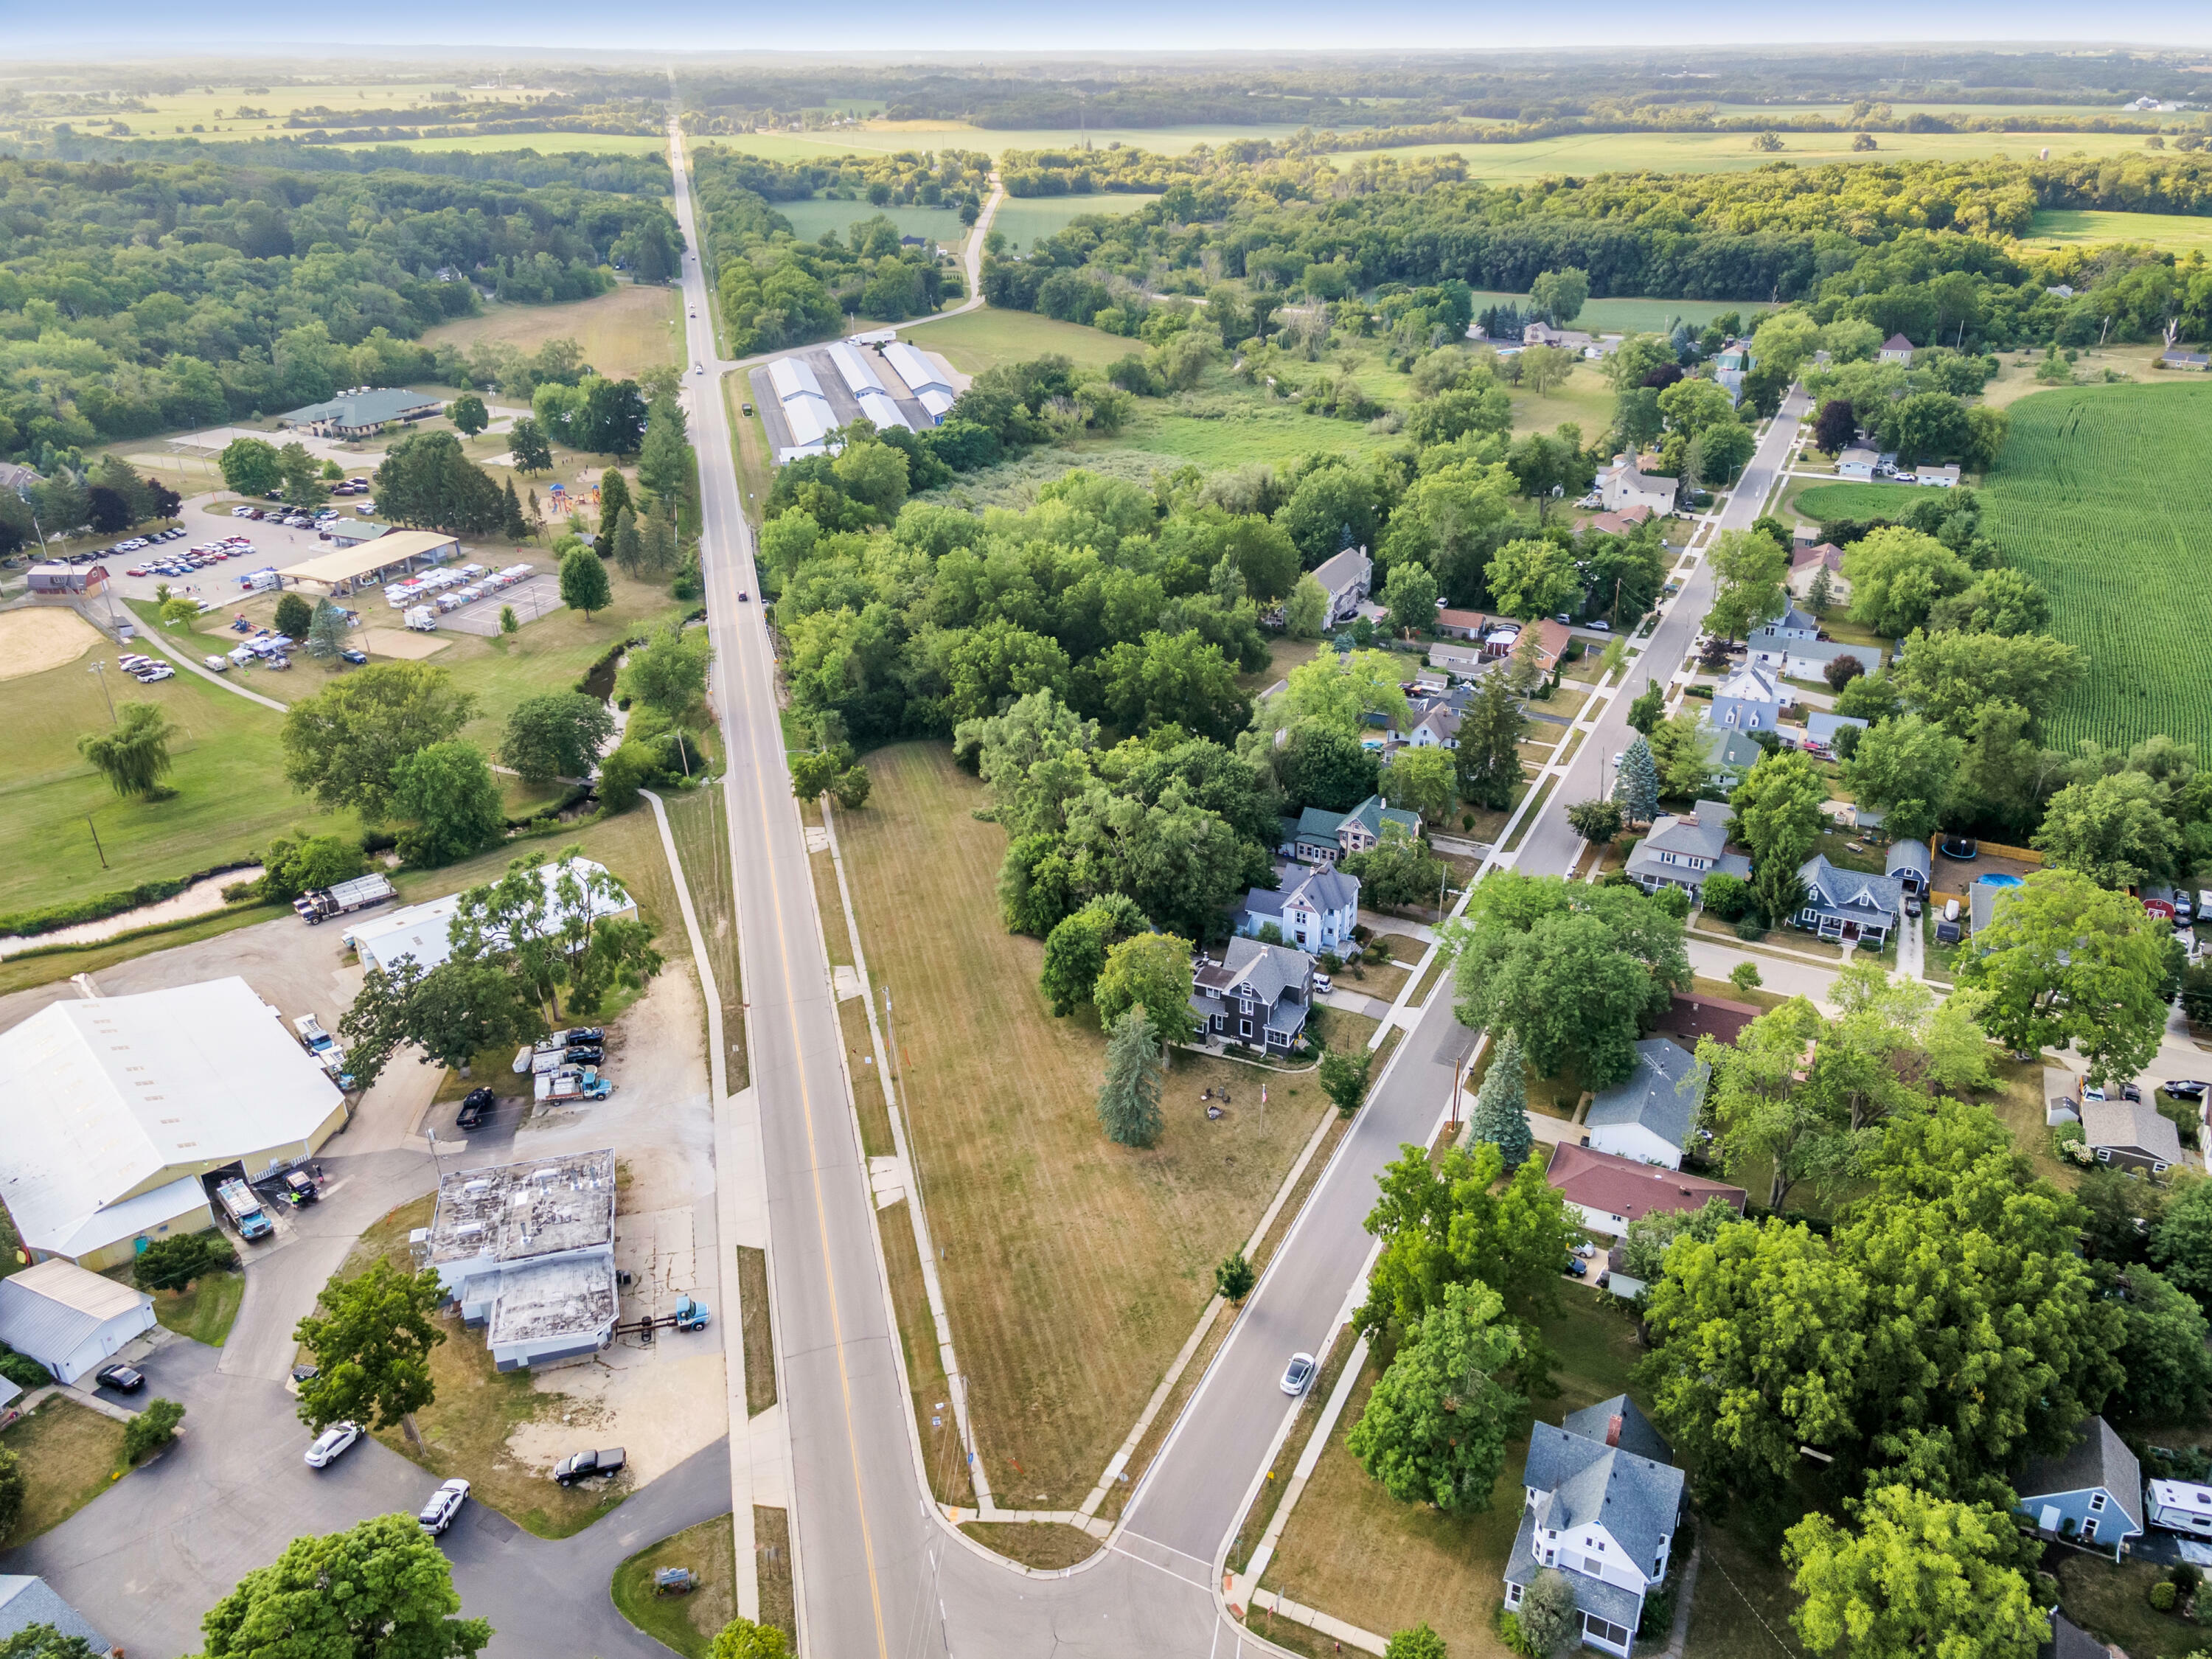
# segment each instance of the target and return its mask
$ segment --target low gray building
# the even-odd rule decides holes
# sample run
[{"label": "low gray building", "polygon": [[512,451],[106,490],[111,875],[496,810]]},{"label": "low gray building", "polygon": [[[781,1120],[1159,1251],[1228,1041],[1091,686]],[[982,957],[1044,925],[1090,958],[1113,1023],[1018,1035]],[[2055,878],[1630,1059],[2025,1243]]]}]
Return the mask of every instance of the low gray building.
[{"label": "low gray building", "polygon": [[64,1636],[82,1638],[93,1653],[105,1655],[113,1650],[109,1641],[41,1577],[21,1575],[0,1575],[0,1647],[25,1630],[44,1625]]},{"label": "low gray building", "polygon": [[1889,849],[1886,861],[1886,874],[1899,881],[1905,894],[1924,896],[1930,882],[1930,854],[1926,842],[1908,839],[1894,842]]},{"label": "low gray building", "polygon": [[2080,1103],[2084,1140],[2100,1163],[2158,1176],[2186,1159],[2176,1126],[2149,1101],[2132,1102],[2123,1099],[2085,1099]]},{"label": "low gray building", "polygon": [[393,422],[411,422],[439,415],[445,405],[441,398],[404,388],[358,388],[319,403],[302,407],[278,417],[279,426],[304,430],[317,435],[347,439],[370,436]]},{"label": "low gray building", "polygon": [[1586,1115],[1587,1144],[1593,1149],[1669,1169],[1678,1170],[1710,1079],[1711,1067],[1671,1040],[1656,1037],[1638,1042],[1636,1069],[1621,1082],[1596,1093]]},{"label": "low gray building", "polygon": [[617,1199],[615,1153],[605,1150],[452,1172],[442,1178],[431,1224],[410,1236],[417,1268],[433,1268],[467,1325],[482,1328],[497,1370],[507,1370],[587,1357],[610,1344],[617,1316],[617,1289],[613,1250]]}]

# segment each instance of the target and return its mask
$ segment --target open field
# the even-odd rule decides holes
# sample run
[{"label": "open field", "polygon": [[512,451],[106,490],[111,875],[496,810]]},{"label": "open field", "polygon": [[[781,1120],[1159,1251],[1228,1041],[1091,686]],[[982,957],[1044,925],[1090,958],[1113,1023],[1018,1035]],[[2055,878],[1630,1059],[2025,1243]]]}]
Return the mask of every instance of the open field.
[{"label": "open field", "polygon": [[[520,88],[482,91],[450,80],[402,82],[340,81],[264,87],[237,82],[199,83],[176,90],[143,93],[135,100],[148,106],[145,111],[115,112],[140,136],[173,137],[175,128],[205,127],[204,137],[247,137],[286,131],[281,125],[289,115],[319,106],[343,113],[346,109],[411,111],[435,98],[460,99],[477,104],[495,101],[518,104],[543,92]],[[109,108],[104,102],[83,102],[71,118],[81,129],[88,124],[84,110]],[[243,106],[260,112],[241,118],[237,112]],[[41,99],[28,106],[33,112],[43,112]]]},{"label": "open field", "polygon": [[799,240],[813,242],[826,232],[835,233],[841,240],[848,239],[850,227],[879,216],[891,219],[902,234],[934,239],[947,248],[963,243],[968,233],[953,207],[890,204],[878,208],[865,200],[813,199],[773,202],[769,206],[789,220]]},{"label": "open field", "polygon": [[2159,731],[2201,746],[2212,742],[2212,703],[2194,666],[2212,621],[2212,592],[2198,574],[2203,525],[2212,507],[2212,483],[2200,462],[2212,441],[2212,384],[2066,388],[2022,398],[2013,409],[2011,434],[1981,497],[1990,533],[2014,562],[2051,591],[2054,633],[2084,651],[2087,671],[2081,687],[2057,706],[2048,722],[2048,738],[2062,747],[2085,738],[2125,745]]},{"label": "open field", "polygon": [[[1715,318],[1732,311],[1747,319],[1771,307],[1762,302],[1735,300],[1686,300],[1614,297],[1589,299],[1569,327],[1592,332],[1659,331],[1678,319],[1700,328]],[[1530,296],[1493,291],[1477,291],[1473,297],[1477,313],[1491,306],[1507,302],[1525,307]]]},{"label": "open field", "polygon": [[[544,131],[531,133],[494,133],[402,142],[404,148],[424,151],[482,153],[526,150],[544,155],[574,153],[637,155],[665,153],[667,139],[660,134],[618,134],[568,131]],[[339,148],[368,149],[380,147],[375,144],[353,144]]]},{"label": "open field", "polygon": [[971,376],[999,364],[1022,362],[1051,351],[1066,356],[1080,367],[1106,367],[1133,350],[1142,351],[1142,344],[1084,325],[1060,322],[1034,313],[987,307],[932,324],[912,337],[917,344],[944,356],[954,368]]},{"label": "open field", "polygon": [[2212,252],[2212,216],[2069,210],[2046,210],[2035,212],[2028,240],[2032,246],[2056,247],[2112,242],[2140,243],[2182,255],[2192,251]]},{"label": "open field", "polygon": [[1109,191],[1060,197],[1006,198],[993,219],[992,228],[1003,233],[1017,250],[1056,233],[1076,217],[1096,215],[1119,215],[1133,211],[1158,198],[1148,194]]},{"label": "open field", "polygon": [[21,1510],[7,1541],[12,1547],[21,1546],[65,1519],[109,1487],[111,1474],[122,1467],[123,1424],[63,1396],[49,1397],[34,1413],[0,1433],[0,1447],[15,1454],[29,1484]]},{"label": "open field", "polygon": [[1805,487],[1794,497],[1794,505],[1800,516],[1814,520],[1862,519],[1899,516],[1927,495],[1922,486],[1851,481],[1815,483]]},{"label": "open field", "polygon": [[[1597,364],[1577,362],[1565,380],[1543,395],[1516,388],[1511,392],[1514,435],[1537,431],[1548,432],[1568,422],[1580,426],[1585,445],[1596,441],[1612,424],[1616,395]],[[1400,398],[1411,402],[1410,388],[1401,388]]]},{"label": "open field", "polygon": [[[1344,1444],[1380,1371],[1371,1356],[1282,1535],[1263,1584],[1297,1601],[1385,1635],[1425,1620],[1442,1636],[1454,1659],[1505,1659],[1510,1652],[1492,1629],[1492,1612],[1504,1600],[1503,1572],[1520,1517],[1520,1478],[1528,1449],[1527,1419],[1516,1431],[1487,1512],[1460,1517],[1397,1502],[1366,1475]],[[1559,1356],[1559,1397],[1543,1402],[1539,1414],[1548,1422],[1628,1388],[1627,1372],[1636,1358],[1633,1317],[1610,1297],[1572,1285],[1561,1290],[1562,1310],[1542,1322],[1542,1337]],[[1253,1628],[1267,1634],[1267,1615],[1255,1614]]]},{"label": "open field", "polygon": [[585,362],[611,378],[633,377],[641,370],[674,361],[680,349],[681,299],[676,288],[624,284],[595,299],[550,305],[512,305],[489,301],[482,315],[439,325],[425,333],[422,343],[432,348],[448,343],[465,351],[480,341],[491,341],[530,354],[548,340],[568,337],[578,342]]},{"label": "open field", "polygon": [[1117,143],[1159,154],[1181,155],[1198,147],[1241,140],[1286,138],[1300,130],[1293,125],[1197,125],[1147,129],[1091,129],[1086,134],[1074,130],[1000,130],[979,128],[965,123],[933,120],[893,122],[871,120],[856,126],[805,132],[778,131],[713,136],[690,141],[693,144],[711,143],[781,161],[823,161],[849,154],[889,154],[904,150],[937,151],[959,149],[998,155],[1011,149],[1076,150],[1086,138],[1095,149]]},{"label": "open field", "polygon": [[1465,157],[1469,178],[1492,183],[1520,183],[1556,174],[1589,175],[1613,172],[1697,173],[1750,170],[1783,161],[1805,167],[1838,161],[1919,160],[1966,161],[1999,156],[2027,161],[2047,146],[2057,158],[2078,154],[2097,157],[2142,150],[2144,138],[2135,134],[1930,133],[1877,135],[1879,150],[1872,156],[1850,151],[1850,132],[1782,133],[1779,154],[1753,150],[1753,133],[1580,133],[1527,143],[1455,143],[1339,153],[1331,158],[1340,167],[1358,158],[1413,158],[1455,154]]},{"label": "open field", "polygon": [[[1089,1490],[1210,1298],[1214,1263],[1242,1246],[1308,1136],[1322,1101],[1306,1075],[1275,1073],[1266,1109],[1251,1066],[1178,1054],[1165,1084],[1164,1138],[1152,1151],[1118,1149],[1100,1134],[1092,1105],[1103,1052],[1094,1016],[1053,1019],[1036,987],[1042,945],[1003,931],[994,893],[1005,832],[969,816],[985,799],[981,785],[955,768],[945,745],[914,744],[879,750],[867,757],[876,790],[866,809],[839,816],[838,830],[872,977],[896,999],[896,1061],[933,1237],[945,1252],[941,1268],[956,1347],[971,1382],[977,1440],[1001,1504],[1072,1509]],[[1227,1115],[1209,1122],[1195,1103],[1206,1088],[1231,1091]]]},{"label": "open field", "polygon": [[[115,668],[112,652],[87,628],[88,646],[66,663],[6,682],[6,702],[16,736],[0,761],[0,832],[12,846],[38,848],[38,857],[14,859],[0,874],[0,911],[12,911],[134,886],[149,879],[178,877],[245,857],[269,836],[305,823],[321,832],[358,832],[352,815],[325,816],[283,781],[278,714],[186,672],[154,685],[140,685]],[[76,749],[77,738],[108,728],[110,696],[116,704],[152,702],[179,729],[171,745],[173,799],[152,802],[119,799]]]},{"label": "open field", "polygon": [[[708,1659],[714,1635],[736,1615],[732,1517],[725,1515],[679,1532],[630,1556],[618,1566],[611,1588],[615,1606],[631,1624],[687,1659]],[[653,1587],[653,1574],[662,1567],[687,1567],[700,1582],[699,1587],[683,1595],[656,1595]]]}]

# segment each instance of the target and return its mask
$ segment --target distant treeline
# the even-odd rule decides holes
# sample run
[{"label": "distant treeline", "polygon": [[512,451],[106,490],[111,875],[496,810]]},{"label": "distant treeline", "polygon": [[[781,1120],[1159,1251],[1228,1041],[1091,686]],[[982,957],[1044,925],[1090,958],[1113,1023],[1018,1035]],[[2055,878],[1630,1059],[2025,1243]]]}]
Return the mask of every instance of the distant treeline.
[{"label": "distant treeline", "polygon": [[118,140],[57,127],[42,149],[20,146],[19,154],[43,154],[64,161],[211,162],[228,167],[275,167],[296,172],[371,173],[399,170],[475,181],[510,183],[531,189],[560,186],[624,195],[667,196],[671,187],[667,163],[661,154],[601,155],[576,150],[546,155],[529,148],[491,152],[422,151],[390,143],[368,149],[337,149],[292,137],[205,142],[195,137]]}]

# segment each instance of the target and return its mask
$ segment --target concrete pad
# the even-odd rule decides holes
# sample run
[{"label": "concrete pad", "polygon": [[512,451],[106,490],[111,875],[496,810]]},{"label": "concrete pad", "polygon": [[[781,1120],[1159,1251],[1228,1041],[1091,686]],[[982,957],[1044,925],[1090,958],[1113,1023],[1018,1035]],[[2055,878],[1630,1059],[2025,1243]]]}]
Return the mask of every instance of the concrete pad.
[{"label": "concrete pad", "polygon": [[865,995],[866,988],[856,969],[849,964],[834,964],[832,969],[833,988],[837,1000],[842,1002]]}]

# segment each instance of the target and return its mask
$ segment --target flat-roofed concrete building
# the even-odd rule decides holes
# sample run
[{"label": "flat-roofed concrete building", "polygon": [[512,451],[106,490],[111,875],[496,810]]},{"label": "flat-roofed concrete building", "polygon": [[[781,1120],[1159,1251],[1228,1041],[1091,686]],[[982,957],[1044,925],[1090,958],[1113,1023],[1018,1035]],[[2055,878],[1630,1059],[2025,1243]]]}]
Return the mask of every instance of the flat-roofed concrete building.
[{"label": "flat-roofed concrete building", "polygon": [[214,1224],[203,1176],[228,1170],[257,1181],[311,1156],[347,1121],[342,1093],[242,977],[232,977],[135,995],[55,1002],[0,1036],[0,1071],[10,1082],[0,1110],[0,1196],[26,1249],[38,1260],[58,1256],[97,1270],[126,1261],[147,1242]]},{"label": "flat-roofed concrete building", "polygon": [[586,1357],[611,1343],[617,1315],[617,1291],[613,1255],[616,1204],[615,1153],[610,1149],[452,1172],[442,1178],[431,1223],[410,1238],[417,1267],[434,1269],[467,1324],[483,1328],[497,1370],[508,1370]]}]

